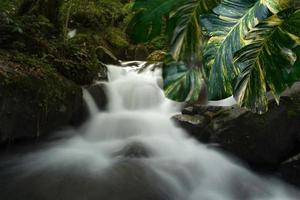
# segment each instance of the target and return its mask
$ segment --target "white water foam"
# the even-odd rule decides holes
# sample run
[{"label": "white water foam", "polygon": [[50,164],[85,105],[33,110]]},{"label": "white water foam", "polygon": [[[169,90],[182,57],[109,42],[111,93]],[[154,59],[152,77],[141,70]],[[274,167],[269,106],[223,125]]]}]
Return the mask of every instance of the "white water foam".
[{"label": "white water foam", "polygon": [[[38,199],[44,200],[49,198],[49,187],[52,191],[59,188],[61,199],[68,200],[93,199],[114,200],[145,200],[149,199],[170,200],[295,200],[300,198],[297,192],[274,180],[261,178],[253,174],[222,154],[206,147],[188,136],[183,130],[175,126],[170,118],[174,112],[179,112],[181,106],[166,99],[158,85],[161,78],[158,72],[149,71],[144,74],[138,74],[133,70],[115,66],[108,66],[110,81],[107,85],[109,100],[108,112],[91,111],[92,115],[90,120],[79,130],[74,130],[76,136],[61,142],[53,144],[49,149],[26,157],[22,160],[22,179],[31,181],[30,177],[35,177],[39,174],[37,183],[34,188],[40,192],[33,191],[29,194]],[[80,182],[88,174],[89,179],[84,179],[85,183],[97,179],[101,180],[96,187],[94,182],[83,190],[84,186],[72,190],[73,179],[67,181],[63,184],[59,184],[50,178],[46,180],[47,187],[40,183],[44,173],[50,173],[49,171],[63,172],[59,175],[63,177],[68,174],[81,174]],[[89,103],[91,110],[97,110],[94,103],[90,102],[92,98],[85,92],[85,98]],[[7,200],[14,200],[13,195],[7,195]],[[28,195],[28,188],[19,193]],[[119,164],[125,161],[128,164]],[[73,173],[72,169],[78,169]]]},{"label": "white water foam", "polygon": [[83,99],[85,100],[87,107],[89,115],[94,116],[98,114],[99,113],[99,109],[93,98],[89,92],[84,88],[82,89],[83,91]]}]

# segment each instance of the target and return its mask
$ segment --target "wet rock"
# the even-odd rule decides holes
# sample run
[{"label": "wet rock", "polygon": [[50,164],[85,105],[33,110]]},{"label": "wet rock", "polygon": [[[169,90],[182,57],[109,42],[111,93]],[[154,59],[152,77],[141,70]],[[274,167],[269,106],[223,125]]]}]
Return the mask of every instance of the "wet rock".
[{"label": "wet rock", "polygon": [[278,173],[279,177],[291,184],[292,184],[300,188],[300,153],[292,158],[281,164],[278,170]]},{"label": "wet rock", "polygon": [[106,110],[107,105],[108,103],[108,99],[106,89],[106,87],[104,83],[98,83],[86,87],[86,88],[89,92],[95,101],[95,102],[100,110]]},{"label": "wet rock", "polygon": [[120,65],[120,61],[118,59],[111,51],[104,47],[100,46],[101,47],[98,47],[96,51],[97,55],[97,56],[103,63],[116,65]]},{"label": "wet rock", "polygon": [[295,153],[298,142],[296,138],[297,131],[300,127],[299,121],[300,115],[296,116],[291,116],[289,112],[294,110],[293,102],[287,99],[282,99],[280,107],[274,101],[270,102],[270,111],[264,115],[259,115],[248,112],[244,112],[237,107],[234,111],[240,110],[236,113],[244,113],[235,118],[215,119],[210,125],[212,134],[210,139],[214,142],[220,143],[224,149],[243,159],[251,165],[258,166],[276,166],[283,161]]},{"label": "wet rock", "polygon": [[236,106],[230,107],[193,106],[191,106],[183,110],[184,114],[174,117],[175,121],[182,127],[192,136],[203,142],[220,144],[221,148],[236,156],[256,169],[261,168],[277,168],[279,164],[299,151],[300,110],[300,84],[296,83],[291,89],[286,92],[282,98],[279,107],[272,98],[269,102],[269,110],[266,114],[262,115],[255,114]]},{"label": "wet rock", "polygon": [[150,153],[148,149],[141,143],[137,142],[133,142],[125,146],[122,150],[115,154],[118,156],[123,156],[129,158],[145,158],[150,156]]},{"label": "wet rock", "polygon": [[193,106],[191,106],[183,108],[182,113],[183,114],[189,115],[193,115],[197,114],[197,113],[194,108]]},{"label": "wet rock", "polygon": [[199,130],[205,130],[206,125],[208,122],[208,121],[204,116],[198,115],[179,114],[174,116],[173,119],[179,126],[183,128],[191,135],[195,137],[199,140],[204,143],[208,143],[210,140],[210,136],[209,132],[203,131],[199,132]]}]

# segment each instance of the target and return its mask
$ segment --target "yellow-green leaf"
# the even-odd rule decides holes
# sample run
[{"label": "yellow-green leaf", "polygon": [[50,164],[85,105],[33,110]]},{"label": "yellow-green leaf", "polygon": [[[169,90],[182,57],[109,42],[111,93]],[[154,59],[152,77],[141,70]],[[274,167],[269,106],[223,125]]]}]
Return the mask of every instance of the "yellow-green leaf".
[{"label": "yellow-green leaf", "polygon": [[299,48],[300,42],[300,10],[290,15],[283,13],[269,17],[258,25],[246,37],[249,43],[248,45],[244,47],[236,53],[235,61],[242,69],[237,82],[234,95],[238,103],[243,107],[251,109],[255,112],[263,113],[267,111],[267,88],[269,88],[277,101],[279,103],[280,94],[288,87],[300,78],[300,67],[298,62],[300,54]]}]

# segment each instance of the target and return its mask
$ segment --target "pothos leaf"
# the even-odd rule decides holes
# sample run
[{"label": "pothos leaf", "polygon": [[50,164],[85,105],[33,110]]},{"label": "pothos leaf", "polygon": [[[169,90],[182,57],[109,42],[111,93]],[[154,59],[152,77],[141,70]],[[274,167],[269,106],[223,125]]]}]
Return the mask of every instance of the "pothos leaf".
[{"label": "pothos leaf", "polygon": [[189,68],[182,62],[176,62],[174,59],[169,62],[165,63],[163,68],[164,90],[166,97],[173,100],[181,102],[186,101],[197,101],[199,96],[203,81],[201,74],[200,68]]},{"label": "pothos leaf", "polygon": [[206,33],[210,38],[204,51],[204,59],[208,82],[208,93],[209,99],[214,100],[222,99],[232,95],[236,79],[240,71],[238,67],[233,64],[233,54],[245,45],[244,37],[249,30],[250,30],[260,22],[272,14],[274,14],[270,11],[277,12],[285,7],[287,0],[276,1],[274,0],[223,0],[221,4],[213,10],[213,14],[202,17],[202,22],[205,28]]},{"label": "pothos leaf", "polygon": [[235,62],[240,66],[242,70],[237,82],[234,95],[238,103],[242,106],[251,109],[255,112],[263,113],[267,111],[267,106],[268,104],[266,92],[268,86],[277,101],[279,101],[280,95],[286,88],[300,78],[299,60],[295,61],[299,55],[300,35],[300,10],[287,17],[283,17],[278,15],[271,16],[262,22],[253,29],[246,38],[248,40],[249,44],[237,52],[235,58]]}]

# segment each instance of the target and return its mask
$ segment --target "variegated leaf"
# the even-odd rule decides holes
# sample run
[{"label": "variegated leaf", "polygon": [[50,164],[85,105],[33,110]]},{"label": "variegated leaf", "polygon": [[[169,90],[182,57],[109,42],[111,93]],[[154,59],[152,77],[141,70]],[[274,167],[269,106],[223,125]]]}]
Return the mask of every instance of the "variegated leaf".
[{"label": "variegated leaf", "polygon": [[202,29],[199,16],[208,12],[219,4],[221,0],[188,0],[171,14],[168,22],[168,26],[167,31],[170,36],[170,52],[177,61],[181,60],[185,60],[189,59],[189,62],[194,59],[194,60],[201,59],[202,33]]},{"label": "variegated leaf", "polygon": [[235,90],[235,97],[238,103],[243,107],[251,109],[255,112],[261,113],[266,112],[268,103],[267,98],[267,88],[269,88],[277,101],[279,101],[280,95],[287,87],[291,85],[300,78],[299,61],[296,61],[299,55],[300,35],[300,11],[297,11],[289,16],[285,16],[284,12],[280,15],[274,15],[268,18],[249,33],[246,38],[248,40],[249,44],[236,53],[235,62],[242,68]]},{"label": "variegated leaf", "polygon": [[166,97],[175,101],[183,102],[186,101],[193,101],[191,102],[197,101],[199,96],[202,85],[203,80],[202,78],[200,68],[188,67],[182,62],[176,62],[174,59],[170,62],[164,64],[163,70],[164,86],[164,90]]},{"label": "variegated leaf", "polygon": [[240,71],[238,67],[233,64],[233,54],[246,44],[243,38],[249,31],[261,21],[274,13],[270,11],[277,12],[281,9],[285,8],[286,3],[285,1],[269,0],[224,0],[220,5],[213,10],[213,14],[203,17],[202,22],[204,24],[206,32],[210,38],[206,46],[204,53],[204,59],[208,82],[208,89],[209,99],[214,100],[222,99],[232,95],[237,76]]}]

